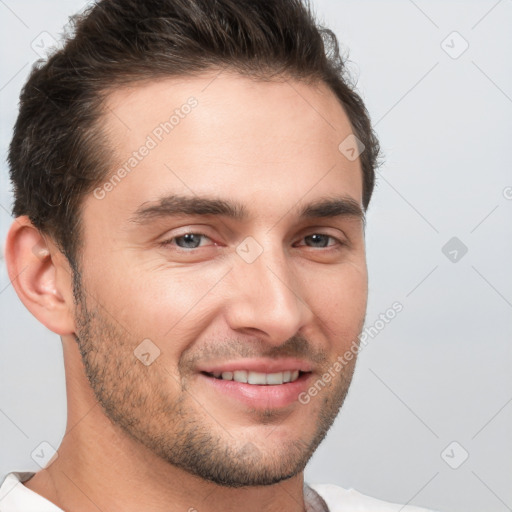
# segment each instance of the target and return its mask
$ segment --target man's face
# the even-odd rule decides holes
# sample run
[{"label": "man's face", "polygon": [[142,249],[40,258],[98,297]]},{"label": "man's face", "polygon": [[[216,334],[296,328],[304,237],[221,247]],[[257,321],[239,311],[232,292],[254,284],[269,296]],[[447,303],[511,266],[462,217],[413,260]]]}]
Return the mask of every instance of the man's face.
[{"label": "man's face", "polygon": [[[365,317],[367,286],[363,223],[357,212],[362,200],[362,177],[359,161],[346,158],[337,147],[351,132],[348,119],[332,93],[324,85],[310,86],[296,82],[257,82],[235,75],[209,75],[199,78],[164,80],[117,91],[109,95],[102,126],[112,147],[112,179],[86,198],[83,208],[84,233],[76,333],[90,384],[109,418],[157,456],[200,477],[227,486],[271,484],[300,473],[331,425],[347,393],[355,361],[349,361],[340,368],[333,363],[357,340]],[[316,396],[299,402],[298,396],[323,379]]]}]

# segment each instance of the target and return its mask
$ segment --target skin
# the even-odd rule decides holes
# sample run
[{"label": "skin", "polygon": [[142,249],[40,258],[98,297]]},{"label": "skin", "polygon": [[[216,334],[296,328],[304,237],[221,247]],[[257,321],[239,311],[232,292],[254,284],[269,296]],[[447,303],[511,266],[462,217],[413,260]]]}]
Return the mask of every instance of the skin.
[{"label": "skin", "polygon": [[[350,162],[337,147],[352,131],[347,117],[334,95],[322,84],[309,85],[295,81],[263,82],[228,73],[206,73],[200,77],[160,80],[110,92],[101,125],[112,148],[113,173],[141,146],[152,131],[192,96],[199,104],[101,200],[89,194],[83,202],[83,244],[80,262],[80,285],[74,293],[71,267],[50,237],[39,233],[25,216],[15,220],[7,237],[6,255],[11,281],[22,301],[36,318],[62,338],[65,365],[68,412],[67,430],[55,460],[24,484],[65,510],[76,512],[93,510],[160,511],[196,509],[201,512],[228,510],[263,511],[303,511],[303,467],[332,423],[347,392],[355,363],[353,359],[306,405],[295,400],[282,407],[270,401],[251,406],[219,391],[200,371],[205,366],[250,359],[264,362],[296,358],[310,365],[305,389],[318,380],[361,333],[368,299],[363,220],[355,215],[300,218],[302,207],[326,198],[345,198],[362,208],[362,173],[359,159]],[[134,212],[166,195],[215,198],[237,202],[247,211],[244,220],[222,215],[169,215],[133,223]],[[148,367],[134,356],[134,350],[146,338],[159,350],[159,355]],[[235,249],[250,235],[263,252],[250,264]],[[182,248],[184,233],[204,234],[197,248]]]}]

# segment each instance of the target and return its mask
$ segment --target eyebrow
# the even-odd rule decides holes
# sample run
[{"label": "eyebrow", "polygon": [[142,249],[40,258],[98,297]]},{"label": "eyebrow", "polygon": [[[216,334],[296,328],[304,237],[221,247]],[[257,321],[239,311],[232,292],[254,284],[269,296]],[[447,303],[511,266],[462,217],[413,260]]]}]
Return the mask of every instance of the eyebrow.
[{"label": "eyebrow", "polygon": [[349,197],[337,197],[333,198],[323,198],[313,202],[305,206],[300,213],[300,218],[321,218],[344,217],[352,217],[361,220],[364,224],[365,220],[365,213],[364,211],[357,201]]},{"label": "eyebrow", "polygon": [[159,218],[178,215],[182,214],[186,215],[223,216],[237,220],[243,220],[248,216],[246,210],[243,205],[235,202],[214,198],[191,196],[193,197],[172,195],[159,198],[157,201],[140,205],[133,216],[130,219],[131,222],[144,224]]},{"label": "eyebrow", "polygon": [[[162,197],[155,201],[142,203],[129,220],[134,223],[145,224],[157,219],[180,215],[217,216],[222,216],[240,221],[249,218],[248,212],[244,205],[235,201],[217,198],[171,195]],[[352,217],[365,222],[365,213],[357,201],[349,197],[342,196],[321,198],[304,206],[299,211],[299,218],[304,219],[344,217]]]}]

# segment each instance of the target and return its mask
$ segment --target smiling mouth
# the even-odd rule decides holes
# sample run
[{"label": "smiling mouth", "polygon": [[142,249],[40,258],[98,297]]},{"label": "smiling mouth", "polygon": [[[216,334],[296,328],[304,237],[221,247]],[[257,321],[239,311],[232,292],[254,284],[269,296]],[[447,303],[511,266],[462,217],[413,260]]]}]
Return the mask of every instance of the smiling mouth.
[{"label": "smiling mouth", "polygon": [[252,371],[240,370],[234,370],[236,371],[216,372],[211,373],[207,372],[200,372],[203,374],[211,378],[228,381],[233,381],[241,383],[263,386],[268,385],[279,385],[296,382],[302,375],[305,375],[311,373],[298,370],[294,370],[272,373],[264,373]]}]

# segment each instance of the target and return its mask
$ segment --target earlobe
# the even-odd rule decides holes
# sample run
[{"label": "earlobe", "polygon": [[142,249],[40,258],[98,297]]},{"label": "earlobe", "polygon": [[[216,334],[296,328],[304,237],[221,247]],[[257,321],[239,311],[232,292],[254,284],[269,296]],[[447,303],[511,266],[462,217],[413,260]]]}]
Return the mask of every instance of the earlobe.
[{"label": "earlobe", "polygon": [[71,334],[75,331],[74,324],[74,306],[72,298],[72,278],[69,266],[65,257],[50,239],[35,228],[27,216],[19,216],[13,223],[8,233],[6,241],[5,254],[9,278],[20,299],[31,313],[48,328],[59,335]]}]

